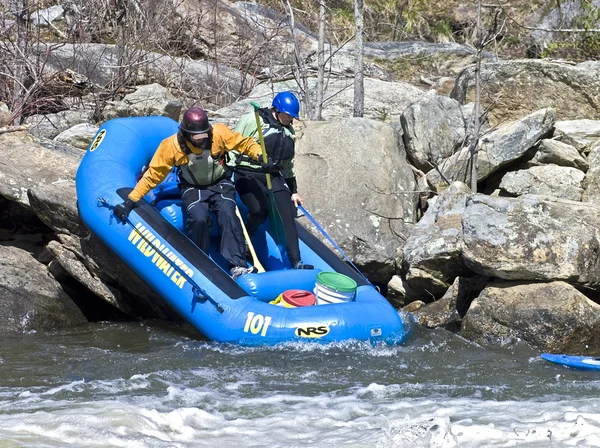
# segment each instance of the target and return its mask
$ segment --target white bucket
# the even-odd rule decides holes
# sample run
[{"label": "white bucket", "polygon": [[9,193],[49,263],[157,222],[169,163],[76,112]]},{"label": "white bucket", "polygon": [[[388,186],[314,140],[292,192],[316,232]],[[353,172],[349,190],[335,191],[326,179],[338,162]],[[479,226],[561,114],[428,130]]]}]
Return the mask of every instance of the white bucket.
[{"label": "white bucket", "polygon": [[355,300],[357,283],[349,277],[339,273],[322,271],[318,274],[314,293],[317,305],[336,303],[347,302]]},{"label": "white bucket", "polygon": [[314,294],[316,298],[316,305],[322,305],[326,304],[337,303],[350,302],[354,300],[356,292],[340,292],[334,291],[322,285],[317,283],[314,290]]}]

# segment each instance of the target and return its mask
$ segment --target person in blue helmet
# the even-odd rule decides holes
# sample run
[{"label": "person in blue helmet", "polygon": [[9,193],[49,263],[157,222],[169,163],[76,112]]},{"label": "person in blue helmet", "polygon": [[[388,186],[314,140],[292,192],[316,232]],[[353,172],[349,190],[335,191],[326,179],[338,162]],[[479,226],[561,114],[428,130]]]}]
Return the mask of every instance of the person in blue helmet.
[{"label": "person in blue helmet", "polygon": [[[295,145],[295,133],[292,125],[294,119],[298,119],[300,106],[298,99],[292,92],[284,91],[275,95],[270,108],[262,108],[258,110],[268,159],[268,164],[262,164],[244,154],[231,154],[230,163],[235,171],[235,187],[241,199],[248,209],[249,213],[247,225],[248,232],[252,234],[268,217],[268,193],[265,172],[271,175],[273,195],[285,230],[288,257],[293,268],[298,269],[313,269],[312,265],[304,264],[301,259],[296,225],[294,220],[296,213],[296,207],[303,202],[298,193],[294,167]],[[234,130],[245,136],[250,136],[258,141],[258,132],[254,111],[239,118]]]}]

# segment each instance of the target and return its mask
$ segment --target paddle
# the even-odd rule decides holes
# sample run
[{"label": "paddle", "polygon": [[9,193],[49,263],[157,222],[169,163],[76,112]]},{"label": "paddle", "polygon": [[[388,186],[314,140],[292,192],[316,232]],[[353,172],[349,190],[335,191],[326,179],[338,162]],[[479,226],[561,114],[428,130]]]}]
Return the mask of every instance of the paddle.
[{"label": "paddle", "polygon": [[266,271],[260,262],[257,256],[249,235],[238,207],[236,205],[236,214],[238,217],[241,224],[242,230],[250,251],[253,260],[253,264],[257,269],[259,273]]},{"label": "paddle", "polygon": [[344,258],[355,270],[369,285],[373,286],[370,281],[366,278],[343,251],[341,248],[316,220],[302,205],[298,205],[298,208],[311,222],[326,238],[341,254]]},{"label": "paddle", "polygon": [[[286,248],[287,246],[284,227],[282,220],[276,205],[272,189],[271,177],[269,173],[265,173],[268,192],[268,214],[270,226],[270,232],[276,244],[281,248]],[[266,152],[261,122],[258,112],[260,108],[259,104],[252,102],[250,104],[253,106],[260,146],[261,146],[262,158],[265,164],[268,160],[267,152]]]},{"label": "paddle", "polygon": [[[218,302],[208,295],[206,291],[202,288],[178,266],[171,260],[167,257],[163,257],[164,261],[171,265],[183,278],[185,278],[192,288],[193,299],[192,306],[194,308],[196,302],[203,303],[208,300],[216,309],[220,314],[224,313],[225,309]],[[127,217],[124,221],[151,247],[153,243],[133,224],[131,220]],[[98,207],[105,207],[112,211],[114,210],[115,206],[110,204],[103,198],[98,198],[97,203]],[[120,219],[113,215],[115,219],[119,220]]]}]

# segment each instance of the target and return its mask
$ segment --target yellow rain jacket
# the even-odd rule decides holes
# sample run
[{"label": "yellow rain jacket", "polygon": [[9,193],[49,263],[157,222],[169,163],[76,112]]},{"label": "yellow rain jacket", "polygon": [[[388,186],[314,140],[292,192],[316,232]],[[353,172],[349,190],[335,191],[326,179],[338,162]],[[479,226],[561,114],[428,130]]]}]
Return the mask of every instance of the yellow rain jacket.
[{"label": "yellow rain jacket", "polygon": [[[150,162],[149,167],[128,197],[135,203],[166,178],[173,166],[181,166],[190,163],[190,158],[182,151],[176,133],[162,141]],[[260,145],[251,137],[245,137],[240,133],[231,131],[225,124],[213,124],[212,129],[212,138],[211,157],[216,160],[222,159],[227,152],[234,150],[258,160],[261,154]],[[188,143],[187,146],[192,153],[198,155],[204,152]]]}]

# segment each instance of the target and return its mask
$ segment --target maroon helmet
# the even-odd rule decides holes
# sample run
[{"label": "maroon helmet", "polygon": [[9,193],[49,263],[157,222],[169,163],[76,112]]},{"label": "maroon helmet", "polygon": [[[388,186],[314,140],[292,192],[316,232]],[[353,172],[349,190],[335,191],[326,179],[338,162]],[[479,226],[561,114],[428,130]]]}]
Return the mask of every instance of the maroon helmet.
[{"label": "maroon helmet", "polygon": [[209,122],[208,116],[205,110],[199,107],[192,107],[184,113],[179,129],[184,133],[189,134],[198,134],[207,133],[211,130],[211,126]]}]

